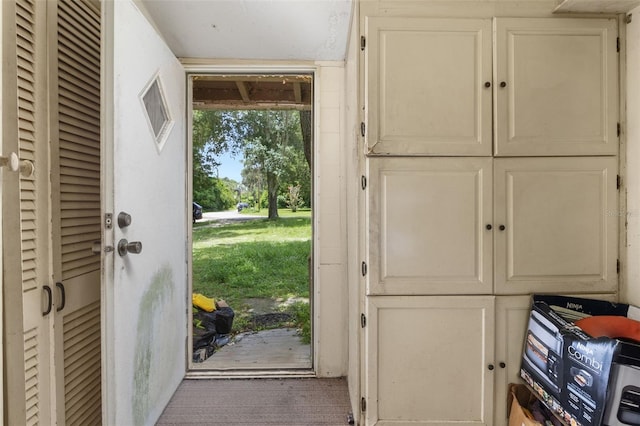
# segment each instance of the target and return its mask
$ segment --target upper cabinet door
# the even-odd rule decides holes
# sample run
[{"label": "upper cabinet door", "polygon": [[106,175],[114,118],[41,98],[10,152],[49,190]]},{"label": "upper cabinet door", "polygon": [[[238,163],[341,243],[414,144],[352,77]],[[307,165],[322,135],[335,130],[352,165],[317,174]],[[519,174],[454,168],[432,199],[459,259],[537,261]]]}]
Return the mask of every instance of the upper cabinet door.
[{"label": "upper cabinet door", "polygon": [[618,151],[617,124],[618,120],[618,85],[617,26],[615,19],[495,19],[495,101],[496,156],[616,155]]},{"label": "upper cabinet door", "polygon": [[618,192],[616,188],[617,157],[573,157],[569,158],[523,158],[495,159],[494,164],[494,188],[495,256],[495,290],[497,294],[613,292],[617,290],[618,278],[616,263],[618,248]]},{"label": "upper cabinet door", "polygon": [[491,80],[492,74],[491,43],[491,20],[377,18],[367,17],[365,59],[367,153],[377,155],[461,155],[492,156],[491,137]]}]

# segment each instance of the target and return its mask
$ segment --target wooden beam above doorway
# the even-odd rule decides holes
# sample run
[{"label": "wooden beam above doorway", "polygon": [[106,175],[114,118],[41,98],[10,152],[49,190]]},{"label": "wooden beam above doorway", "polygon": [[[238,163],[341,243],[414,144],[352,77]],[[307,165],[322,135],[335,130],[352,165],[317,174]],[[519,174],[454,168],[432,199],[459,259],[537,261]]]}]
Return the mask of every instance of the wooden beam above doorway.
[{"label": "wooden beam above doorway", "polygon": [[211,109],[223,110],[254,109],[268,109],[311,110],[313,93],[312,86],[312,74],[284,74],[282,75],[201,75],[193,77],[193,108],[202,110]]}]

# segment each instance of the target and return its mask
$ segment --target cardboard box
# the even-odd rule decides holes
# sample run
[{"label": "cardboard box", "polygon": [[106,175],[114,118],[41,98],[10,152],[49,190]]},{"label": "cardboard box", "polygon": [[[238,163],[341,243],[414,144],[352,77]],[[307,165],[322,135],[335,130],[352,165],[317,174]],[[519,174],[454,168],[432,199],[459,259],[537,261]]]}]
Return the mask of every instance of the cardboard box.
[{"label": "cardboard box", "polygon": [[612,315],[640,319],[640,309],[631,305],[618,304],[597,300],[558,296],[535,295],[533,301],[523,351],[521,367],[521,376],[548,408],[555,412],[567,425],[600,426],[605,413],[610,376],[614,363],[627,363],[635,358],[620,357],[621,352],[636,354],[640,363],[640,345],[607,337],[592,338],[573,323],[579,319],[596,315]]},{"label": "cardboard box", "polygon": [[525,413],[526,407],[529,407],[536,398],[526,386],[521,384],[509,384],[508,406],[510,411],[508,417],[509,421],[508,426],[542,426],[542,424],[532,418],[529,413]]}]

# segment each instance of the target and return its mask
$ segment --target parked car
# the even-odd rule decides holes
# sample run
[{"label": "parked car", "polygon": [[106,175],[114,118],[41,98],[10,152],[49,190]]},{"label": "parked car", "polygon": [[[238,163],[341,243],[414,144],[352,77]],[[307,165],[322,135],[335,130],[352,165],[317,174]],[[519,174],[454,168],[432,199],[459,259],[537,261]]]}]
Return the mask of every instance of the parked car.
[{"label": "parked car", "polygon": [[194,202],[193,203],[193,223],[195,223],[197,219],[202,219],[203,215],[202,210],[202,206]]},{"label": "parked car", "polygon": [[244,209],[249,207],[248,203],[242,202],[241,202],[237,204],[237,211],[240,212]]}]

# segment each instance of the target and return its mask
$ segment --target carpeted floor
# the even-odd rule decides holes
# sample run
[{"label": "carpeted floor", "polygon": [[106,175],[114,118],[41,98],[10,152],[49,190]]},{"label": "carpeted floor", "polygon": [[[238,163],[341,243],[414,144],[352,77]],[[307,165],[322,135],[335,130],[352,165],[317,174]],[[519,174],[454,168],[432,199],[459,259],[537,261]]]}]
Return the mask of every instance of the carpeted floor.
[{"label": "carpeted floor", "polygon": [[346,379],[288,378],[286,379],[232,379],[186,380],[181,384],[159,420],[157,425],[293,425],[305,426],[318,425],[348,425],[347,416],[351,412]]}]

